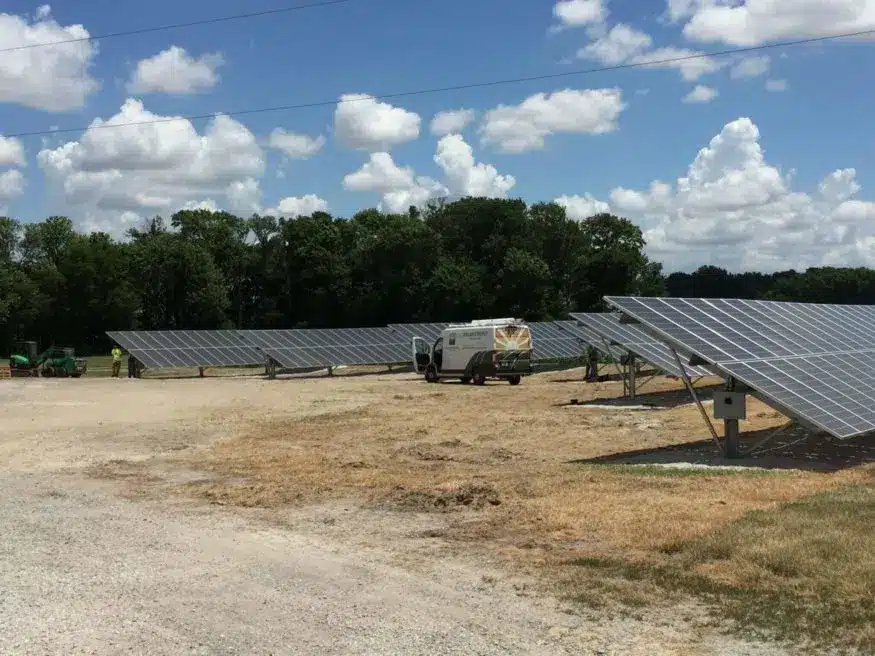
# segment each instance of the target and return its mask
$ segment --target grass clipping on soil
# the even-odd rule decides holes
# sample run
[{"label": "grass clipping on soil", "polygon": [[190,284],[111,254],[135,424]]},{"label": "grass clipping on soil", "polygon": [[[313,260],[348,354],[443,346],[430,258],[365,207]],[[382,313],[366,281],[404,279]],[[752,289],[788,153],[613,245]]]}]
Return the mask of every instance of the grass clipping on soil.
[{"label": "grass clipping on soil", "polygon": [[[829,474],[794,471],[698,471],[579,464],[575,461],[643,448],[658,448],[705,437],[696,408],[687,405],[645,414],[627,410],[566,410],[557,406],[569,397],[569,387],[538,376],[521,388],[416,385],[408,382],[404,394],[382,395],[364,409],[323,414],[291,421],[265,423],[217,446],[197,463],[219,475],[218,481],[190,486],[189,491],[220,504],[268,507],[349,499],[387,511],[443,512],[446,528],[440,536],[550,577],[560,593],[592,606],[625,607],[665,603],[687,594],[702,599],[742,625],[762,628],[782,637],[817,638],[839,644],[875,647],[875,564],[872,553],[875,501],[872,469],[856,468]],[[750,401],[748,430],[778,425],[780,418],[756,401]],[[586,388],[591,395],[605,392],[601,385]]]}]

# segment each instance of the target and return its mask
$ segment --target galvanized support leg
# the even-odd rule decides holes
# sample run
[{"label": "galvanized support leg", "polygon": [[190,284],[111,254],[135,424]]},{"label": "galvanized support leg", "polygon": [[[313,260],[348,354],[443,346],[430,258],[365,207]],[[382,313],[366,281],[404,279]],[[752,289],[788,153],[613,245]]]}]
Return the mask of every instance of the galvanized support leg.
[{"label": "galvanized support leg", "polygon": [[201,378],[205,377],[205,368],[203,367],[199,367],[199,377],[201,377]]},{"label": "galvanized support leg", "polygon": [[725,455],[725,451],[721,443],[718,435],[693,386],[689,376],[688,376],[679,356],[675,349],[671,349],[673,355],[681,375],[683,381],[687,389],[697,406],[703,418],[709,429],[714,440],[723,455]]}]

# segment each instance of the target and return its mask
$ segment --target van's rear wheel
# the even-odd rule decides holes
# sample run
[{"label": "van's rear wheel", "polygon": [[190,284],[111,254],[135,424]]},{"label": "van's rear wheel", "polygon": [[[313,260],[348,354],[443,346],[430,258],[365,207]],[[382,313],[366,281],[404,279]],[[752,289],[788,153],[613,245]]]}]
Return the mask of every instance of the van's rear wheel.
[{"label": "van's rear wheel", "polygon": [[465,376],[460,379],[462,384],[466,384],[466,385],[471,383],[471,377]]},{"label": "van's rear wheel", "polygon": [[508,380],[510,384],[515,386],[516,385],[520,384],[520,383],[522,379],[520,375],[509,376]]}]

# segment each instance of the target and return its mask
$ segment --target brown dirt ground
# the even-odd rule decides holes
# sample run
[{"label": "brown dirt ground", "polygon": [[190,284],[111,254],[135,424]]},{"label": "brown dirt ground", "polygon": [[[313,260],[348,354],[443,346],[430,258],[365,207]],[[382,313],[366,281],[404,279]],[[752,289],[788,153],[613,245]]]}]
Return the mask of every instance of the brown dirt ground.
[{"label": "brown dirt ground", "polygon": [[[755,510],[767,509],[818,493],[872,481],[872,466],[854,466],[874,455],[859,443],[848,458],[846,445],[835,445],[817,436],[786,446],[805,433],[790,431],[776,451],[738,463],[722,461],[695,405],[679,403],[680,382],[658,377],[638,403],[664,404],[664,409],[639,410],[617,407],[564,406],[571,400],[615,399],[622,387],[616,382],[582,384],[576,371],[537,375],[515,388],[496,381],[482,388],[451,383],[432,385],[413,379],[356,385],[356,408],[332,407],[331,398],[319,399],[319,414],[251,422],[244,431],[186,459],[188,465],[209,470],[217,478],[184,486],[187,492],[219,504],[274,508],[345,500],[386,511],[427,511],[444,515],[438,535],[467,550],[476,549],[530,571],[549,572],[556,582],[568,576],[567,565],[572,559],[606,557],[636,560],[654,557],[663,547],[708,535]],[[660,471],[598,466],[630,454],[632,462],[700,462],[748,467],[734,474],[720,469],[688,475],[661,475]],[[742,428],[751,443],[787,419],[752,399]],[[715,565],[707,572],[717,580],[733,579],[732,573]]]}]

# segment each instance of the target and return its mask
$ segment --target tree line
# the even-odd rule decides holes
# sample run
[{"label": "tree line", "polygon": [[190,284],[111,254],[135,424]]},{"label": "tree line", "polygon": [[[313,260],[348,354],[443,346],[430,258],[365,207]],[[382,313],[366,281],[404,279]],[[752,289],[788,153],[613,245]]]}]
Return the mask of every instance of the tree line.
[{"label": "tree line", "polygon": [[0,341],[4,348],[17,338],[74,347],[84,355],[108,349],[105,330],[348,327],[427,321],[457,321],[494,316],[517,316],[531,321],[567,318],[568,311],[602,311],[604,295],[657,295],[754,298],[853,303],[875,303],[875,272],[865,269],[814,269],[768,274],[733,274],[712,267],[665,276],[660,263],[647,259],[642,231],[625,218],[604,213],[576,222],[556,203],[526,204],[521,200],[466,198],[393,215],[369,208],[347,219],[320,212],[293,220],[260,215],[244,218],[225,212],[183,210],[168,218],[156,217],[118,241],[103,233],[78,234],[70,218],[53,216],[40,223],[23,223],[0,217]]}]

